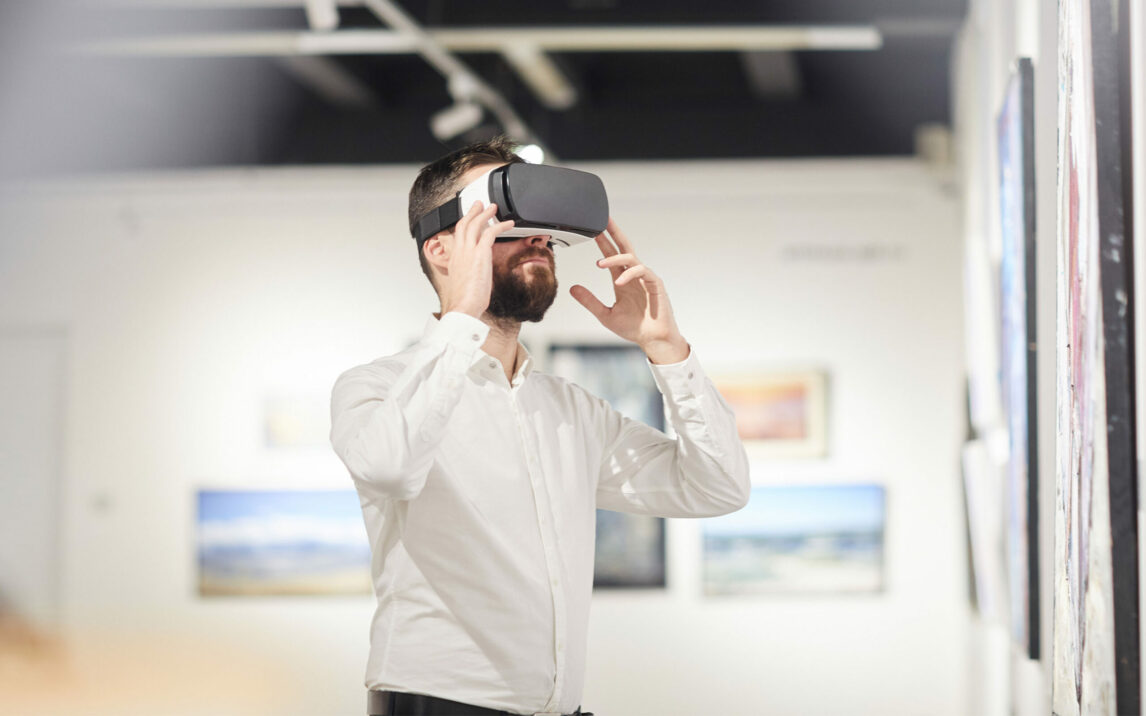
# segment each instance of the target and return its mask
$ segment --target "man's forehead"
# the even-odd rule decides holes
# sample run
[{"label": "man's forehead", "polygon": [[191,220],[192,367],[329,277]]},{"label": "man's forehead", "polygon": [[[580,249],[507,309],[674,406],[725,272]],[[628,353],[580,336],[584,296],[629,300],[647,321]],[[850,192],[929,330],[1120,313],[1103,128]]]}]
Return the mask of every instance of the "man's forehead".
[{"label": "man's forehead", "polygon": [[483,174],[493,169],[504,165],[506,163],[488,163],[475,166],[463,173],[459,179],[457,185],[457,190],[459,190],[475,180]]}]

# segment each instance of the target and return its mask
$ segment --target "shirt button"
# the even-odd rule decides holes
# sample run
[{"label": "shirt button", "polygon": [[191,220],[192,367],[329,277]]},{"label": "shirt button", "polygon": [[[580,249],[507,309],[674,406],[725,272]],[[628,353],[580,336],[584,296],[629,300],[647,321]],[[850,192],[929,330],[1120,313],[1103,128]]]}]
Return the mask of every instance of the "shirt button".
[{"label": "shirt button", "polygon": [[687,375],[688,378],[691,379],[694,377],[694,373],[690,371]]},{"label": "shirt button", "polygon": [[472,340],[476,342],[480,340],[480,335],[476,333],[471,336]]},{"label": "shirt button", "polygon": [[490,361],[488,365],[490,369],[496,369],[497,365],[498,364],[494,361]]}]

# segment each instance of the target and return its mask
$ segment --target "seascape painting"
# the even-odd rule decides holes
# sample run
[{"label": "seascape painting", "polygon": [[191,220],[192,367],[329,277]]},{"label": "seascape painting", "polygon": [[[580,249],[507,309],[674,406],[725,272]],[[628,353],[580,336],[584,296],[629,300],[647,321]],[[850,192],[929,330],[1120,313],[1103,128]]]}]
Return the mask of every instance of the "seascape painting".
[{"label": "seascape painting", "polygon": [[809,486],[770,486],[753,488],[749,504],[738,512],[704,521],[704,593],[709,596],[827,593],[873,593],[883,590],[885,506],[885,489],[871,483]]},{"label": "seascape painting", "polygon": [[370,551],[357,494],[352,490],[200,490],[197,497],[197,523],[198,593],[202,596],[241,596],[367,594],[371,592]]}]

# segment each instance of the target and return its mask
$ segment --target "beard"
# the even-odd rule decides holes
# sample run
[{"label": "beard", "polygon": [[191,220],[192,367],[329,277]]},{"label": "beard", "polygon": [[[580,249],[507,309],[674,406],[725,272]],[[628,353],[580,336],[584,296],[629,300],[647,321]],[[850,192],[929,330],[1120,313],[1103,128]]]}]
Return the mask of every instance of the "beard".
[{"label": "beard", "polygon": [[[542,248],[518,256],[512,266],[495,266],[493,272],[493,283],[488,313],[495,318],[519,322],[539,322],[555,299],[558,288],[552,254]],[[515,267],[525,261],[539,257],[547,260],[549,271],[526,268],[525,271],[533,274],[527,281],[515,272]]]}]

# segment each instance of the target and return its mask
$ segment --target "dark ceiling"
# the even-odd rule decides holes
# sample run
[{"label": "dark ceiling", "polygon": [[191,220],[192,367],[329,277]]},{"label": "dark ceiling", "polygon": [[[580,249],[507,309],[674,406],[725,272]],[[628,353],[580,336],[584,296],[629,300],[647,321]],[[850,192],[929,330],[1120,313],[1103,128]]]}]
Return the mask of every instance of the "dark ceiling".
[{"label": "dark ceiling", "polygon": [[[8,170],[60,171],[250,165],[423,162],[464,141],[501,130],[488,111],[478,128],[443,143],[430,134],[429,117],[452,104],[443,76],[417,54],[338,54],[318,58],[321,79],[315,80],[315,59],[280,56],[128,56],[74,51],[94,41],[205,33],[304,31],[310,26],[301,0],[293,7],[268,7],[268,2],[217,2],[202,10],[185,1],[169,8],[157,2],[107,6],[87,3],[6,3],[0,14],[0,146]],[[399,5],[424,28],[762,26],[787,25],[875,25],[884,40],[878,50],[720,51],[591,51],[546,53],[577,92],[576,102],[568,109],[547,109],[499,52],[457,52],[457,57],[504,97],[534,134],[562,161],[633,159],[906,155],[914,152],[914,132],[920,124],[949,124],[951,44],[966,11],[966,0],[565,0],[549,2],[518,0],[399,0]],[[388,27],[367,7],[341,7],[337,32]]]}]

